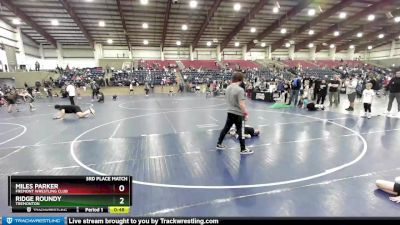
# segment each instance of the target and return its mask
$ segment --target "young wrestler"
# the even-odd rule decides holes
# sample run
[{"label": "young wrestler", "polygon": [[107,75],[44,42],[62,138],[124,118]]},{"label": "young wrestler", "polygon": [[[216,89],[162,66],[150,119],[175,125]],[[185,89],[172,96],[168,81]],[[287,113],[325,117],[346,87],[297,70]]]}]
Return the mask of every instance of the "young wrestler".
[{"label": "young wrestler", "polygon": [[[260,132],[258,129],[254,129],[254,128],[249,126],[245,126],[244,131],[244,137],[248,139],[259,136]],[[238,136],[237,131],[235,125],[233,125],[229,132],[231,135],[236,137],[237,139],[239,135]]]},{"label": "young wrestler", "polygon": [[59,113],[53,118],[56,119],[64,119],[65,114],[75,114],[80,118],[85,118],[89,116],[90,114],[95,115],[95,110],[91,107],[87,110],[83,112],[81,108],[79,106],[73,105],[55,105],[54,109],[59,110]]},{"label": "young wrestler", "polygon": [[376,186],[381,190],[387,193],[394,195],[397,195],[394,197],[389,197],[390,200],[397,203],[400,203],[400,177],[396,177],[395,180],[395,182],[383,180],[377,180],[376,182]]}]

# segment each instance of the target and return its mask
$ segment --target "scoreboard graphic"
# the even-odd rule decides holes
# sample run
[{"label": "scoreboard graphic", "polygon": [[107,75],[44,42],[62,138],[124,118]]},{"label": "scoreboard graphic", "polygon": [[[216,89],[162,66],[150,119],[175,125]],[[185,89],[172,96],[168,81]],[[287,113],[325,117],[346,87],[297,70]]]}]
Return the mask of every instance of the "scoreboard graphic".
[{"label": "scoreboard graphic", "polygon": [[132,204],[132,180],[131,176],[8,176],[8,182],[9,192],[8,205],[12,208],[12,212],[35,213],[63,213],[128,213],[129,209]]}]

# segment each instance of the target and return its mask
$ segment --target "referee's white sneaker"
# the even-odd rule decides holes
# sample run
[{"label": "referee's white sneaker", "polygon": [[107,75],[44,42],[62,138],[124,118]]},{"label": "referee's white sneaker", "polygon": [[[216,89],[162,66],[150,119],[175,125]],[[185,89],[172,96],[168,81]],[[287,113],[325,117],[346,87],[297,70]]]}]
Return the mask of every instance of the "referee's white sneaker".
[{"label": "referee's white sneaker", "polygon": [[241,154],[243,155],[252,154],[254,153],[254,151],[246,147],[245,150],[241,150],[240,153]]},{"label": "referee's white sneaker", "polygon": [[222,150],[226,149],[226,146],[222,144],[217,144],[216,148],[220,150]]},{"label": "referee's white sneaker", "polygon": [[386,111],[384,114],[385,116],[390,117],[392,116],[390,111]]}]

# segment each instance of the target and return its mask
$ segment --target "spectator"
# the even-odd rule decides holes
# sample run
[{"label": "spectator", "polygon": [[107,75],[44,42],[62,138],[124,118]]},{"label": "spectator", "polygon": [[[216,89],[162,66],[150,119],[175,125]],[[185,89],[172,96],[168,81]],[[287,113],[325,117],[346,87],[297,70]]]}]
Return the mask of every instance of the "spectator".
[{"label": "spectator", "polygon": [[350,78],[345,81],[346,93],[348,97],[348,99],[350,103],[349,107],[345,110],[350,111],[354,111],[354,104],[356,96],[356,89],[358,82],[358,80],[353,76],[350,77]]},{"label": "spectator", "polygon": [[38,61],[36,61],[35,64],[35,71],[40,71],[40,65]]},{"label": "spectator", "polygon": [[400,71],[397,71],[394,77],[390,80],[388,85],[387,88],[389,92],[389,100],[386,114],[387,116],[391,116],[391,112],[392,106],[394,99],[396,99],[398,105],[398,109],[397,116],[400,116]]},{"label": "spectator", "polygon": [[291,103],[294,99],[294,106],[297,106],[298,102],[298,99],[301,86],[301,77],[299,76],[293,80],[291,86],[291,92],[288,105],[291,105]]},{"label": "spectator", "polygon": [[66,92],[68,93],[69,97],[69,98],[71,105],[75,105],[74,99],[75,95],[75,86],[71,83],[67,85]]},{"label": "spectator", "polygon": [[333,101],[337,107],[339,103],[339,91],[340,83],[339,76],[337,75],[335,75],[333,80],[330,81],[329,86],[329,96],[330,106],[333,106]]}]

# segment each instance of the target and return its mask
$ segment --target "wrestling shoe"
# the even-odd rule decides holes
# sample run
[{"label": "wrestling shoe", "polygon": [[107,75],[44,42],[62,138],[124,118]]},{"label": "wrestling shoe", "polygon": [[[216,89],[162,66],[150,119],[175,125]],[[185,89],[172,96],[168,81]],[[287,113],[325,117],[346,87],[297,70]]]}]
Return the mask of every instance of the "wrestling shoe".
[{"label": "wrestling shoe", "polygon": [[384,114],[385,116],[390,117],[392,116],[391,113],[392,112],[386,111]]},{"label": "wrestling shoe", "polygon": [[367,117],[367,113],[365,113],[361,115],[362,118],[366,118]]},{"label": "wrestling shoe", "polygon": [[92,115],[95,115],[95,110],[91,107],[90,106],[89,110]]},{"label": "wrestling shoe", "polygon": [[246,139],[250,139],[252,136],[249,134],[244,134],[244,136]]},{"label": "wrestling shoe", "polygon": [[222,150],[226,148],[226,146],[222,144],[217,144],[216,148],[220,150]]},{"label": "wrestling shoe", "polygon": [[253,154],[254,152],[254,151],[246,147],[245,149],[240,151],[240,154],[245,155],[249,154]]}]

